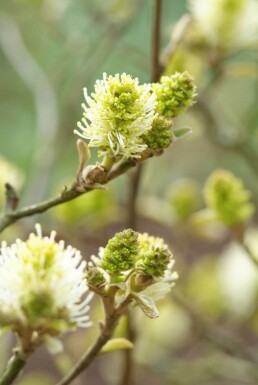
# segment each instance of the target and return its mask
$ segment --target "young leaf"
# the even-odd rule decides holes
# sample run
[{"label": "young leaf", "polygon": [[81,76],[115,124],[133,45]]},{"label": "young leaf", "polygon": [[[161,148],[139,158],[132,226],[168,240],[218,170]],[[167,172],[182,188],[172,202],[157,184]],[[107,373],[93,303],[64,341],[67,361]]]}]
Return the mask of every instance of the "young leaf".
[{"label": "young leaf", "polygon": [[105,353],[117,350],[126,349],[132,349],[133,347],[133,343],[130,341],[124,338],[114,338],[110,340],[102,347],[100,354],[101,353]]},{"label": "young leaf", "polygon": [[184,127],[186,128],[180,128],[173,131],[173,135],[174,141],[176,141],[184,138],[190,135],[191,135],[192,131],[192,129],[188,127]]},{"label": "young leaf", "polygon": [[149,317],[150,318],[155,318],[159,317],[159,312],[154,302],[151,297],[144,295],[133,293],[131,293],[131,294],[137,303],[141,308],[145,315]]}]

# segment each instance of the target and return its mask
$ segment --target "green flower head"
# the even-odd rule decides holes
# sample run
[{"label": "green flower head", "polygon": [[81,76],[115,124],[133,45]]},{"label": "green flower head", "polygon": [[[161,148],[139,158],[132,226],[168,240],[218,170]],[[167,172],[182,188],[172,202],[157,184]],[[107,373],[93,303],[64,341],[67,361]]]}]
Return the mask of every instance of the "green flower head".
[{"label": "green flower head", "polygon": [[158,104],[157,103],[156,112],[162,116],[171,119],[180,115],[184,113],[194,102],[194,98],[196,95],[196,87],[194,83],[193,79],[188,72],[176,73],[171,76],[162,76],[160,83],[156,83],[152,84],[153,91],[156,96]]},{"label": "green flower head", "polygon": [[116,234],[116,235],[110,240],[105,248],[101,248],[99,253],[100,261],[100,266],[106,271],[111,274],[118,274],[129,270],[133,268],[139,251],[138,233],[130,229],[128,229]]},{"label": "green flower head", "polygon": [[251,195],[249,191],[245,189],[242,180],[236,177],[231,173],[225,170],[218,170],[213,172],[207,181],[204,190],[204,195],[207,206],[214,211],[218,219],[225,223],[226,225],[230,226],[247,221],[250,218],[254,211],[254,206],[249,201]]},{"label": "green flower head", "polygon": [[196,211],[200,209],[202,205],[202,193],[201,189],[195,180],[186,178],[175,181],[170,187],[166,195],[168,201],[177,219],[182,221],[187,220],[190,216],[192,214]]},{"label": "green flower head", "polygon": [[106,155],[112,158],[121,158],[140,157],[140,153],[148,146],[142,142],[141,136],[151,129],[152,124],[155,114],[156,100],[155,96],[151,91],[151,86],[146,84],[139,86],[139,81],[124,73],[122,75],[108,76],[104,73],[102,80],[98,80],[95,85],[95,92],[88,96],[86,88],[84,94],[87,104],[82,105],[84,112],[82,122],[78,122],[78,126],[82,132],[74,131],[80,136],[89,140],[89,147],[98,147],[100,155]]},{"label": "green flower head", "polygon": [[153,121],[151,130],[147,131],[147,133],[142,136],[143,141],[146,145],[147,143],[148,148],[154,149],[158,149],[165,148],[169,147],[173,140],[173,134],[171,128],[171,121],[161,116],[157,116]]},{"label": "green flower head", "polygon": [[104,271],[98,267],[91,265],[93,266],[89,266],[86,274],[86,278],[87,282],[90,287],[99,287],[106,284],[107,282],[107,280],[105,276]]},{"label": "green flower head", "polygon": [[156,278],[164,277],[165,273],[171,268],[171,264],[173,261],[173,257],[172,253],[167,246],[162,238],[150,236],[146,233],[142,234],[139,234],[140,250],[138,257],[137,265],[145,275],[152,276]]}]

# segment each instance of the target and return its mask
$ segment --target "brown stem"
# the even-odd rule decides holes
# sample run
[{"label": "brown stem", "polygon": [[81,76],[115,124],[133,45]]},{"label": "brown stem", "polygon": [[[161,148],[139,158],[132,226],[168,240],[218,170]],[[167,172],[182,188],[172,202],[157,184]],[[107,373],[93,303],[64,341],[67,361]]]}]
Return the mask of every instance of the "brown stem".
[{"label": "brown stem", "polygon": [[125,298],[124,299],[121,304],[115,307],[115,303],[114,299],[117,289],[113,287],[107,294],[107,296],[102,297],[103,306],[105,311],[105,316],[106,318],[104,323],[101,327],[100,333],[97,339],[85,353],[78,362],[72,369],[68,375],[63,378],[57,385],[68,385],[84,371],[92,362],[97,356],[101,349],[111,337],[115,329],[120,318],[127,310],[128,306],[132,300],[130,295]]},{"label": "brown stem", "polygon": [[106,173],[104,181],[96,187],[88,185],[81,185],[74,183],[70,188],[65,190],[60,194],[56,197],[47,200],[40,203],[28,206],[23,208],[19,210],[7,210],[3,211],[0,215],[0,233],[2,231],[13,223],[22,218],[30,216],[47,211],[51,208],[74,199],[94,189],[94,188],[98,188],[119,176],[124,173],[129,169],[135,166],[136,164],[133,160],[129,159],[129,160],[114,166],[110,171]]},{"label": "brown stem", "polygon": [[160,78],[161,73],[160,58],[159,59],[160,51],[160,46],[161,26],[161,22],[162,4],[162,0],[155,0],[154,11],[153,27],[152,42],[152,70],[151,81],[154,82],[158,82]]},{"label": "brown stem", "polygon": [[128,214],[127,223],[127,227],[136,230],[137,226],[137,222],[136,213],[137,210],[136,205],[137,197],[140,185],[140,182],[143,169],[143,165],[138,165],[137,169],[133,171],[130,177],[129,195],[127,205]]},{"label": "brown stem", "polygon": [[[151,82],[158,82],[162,72],[162,68],[160,64],[160,47],[161,25],[162,4],[162,0],[154,0],[153,30],[152,37],[152,63]],[[127,226],[135,230],[137,229],[137,211],[136,207],[137,197],[139,191],[140,183],[143,171],[143,164],[140,164],[134,172],[132,173],[130,181],[128,204],[128,211]],[[133,385],[133,359],[131,350],[125,350],[124,355],[124,365],[120,382],[121,385]],[[127,339],[134,342],[136,335],[136,331],[132,323],[130,311],[128,312],[127,327]]]},{"label": "brown stem", "polygon": [[97,339],[81,358],[68,375],[61,380],[57,385],[67,385],[69,384],[90,365],[93,360],[94,360],[101,349],[110,338],[115,328],[118,318],[113,319],[108,321],[106,325],[102,329]]}]

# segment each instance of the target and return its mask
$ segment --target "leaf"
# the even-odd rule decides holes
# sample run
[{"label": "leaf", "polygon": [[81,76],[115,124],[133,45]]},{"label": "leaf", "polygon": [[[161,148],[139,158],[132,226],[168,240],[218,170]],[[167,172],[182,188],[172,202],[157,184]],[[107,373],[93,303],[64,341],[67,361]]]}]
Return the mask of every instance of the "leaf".
[{"label": "leaf", "polygon": [[58,339],[54,337],[48,335],[46,336],[45,337],[45,341],[47,348],[48,349],[50,353],[55,354],[61,353],[63,350],[63,346],[62,342]]},{"label": "leaf", "polygon": [[105,353],[117,350],[126,349],[132,349],[133,347],[133,343],[130,341],[124,338],[115,338],[110,340],[103,346],[103,347],[100,352],[101,353]]},{"label": "leaf", "polygon": [[187,137],[192,134],[192,129],[188,127],[184,127],[186,128],[180,128],[173,131],[173,137],[175,141],[180,140],[186,137]]},{"label": "leaf", "polygon": [[159,312],[152,298],[148,296],[134,293],[131,294],[137,303],[141,308],[145,315],[149,317],[150,318],[155,318],[159,317]]}]

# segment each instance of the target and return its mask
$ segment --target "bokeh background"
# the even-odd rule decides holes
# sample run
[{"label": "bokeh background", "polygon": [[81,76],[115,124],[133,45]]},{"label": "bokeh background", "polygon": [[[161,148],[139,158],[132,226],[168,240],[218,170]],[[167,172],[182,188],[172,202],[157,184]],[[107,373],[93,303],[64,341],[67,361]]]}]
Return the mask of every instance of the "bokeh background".
[{"label": "bokeh background", "polygon": [[[170,52],[173,27],[189,9],[186,0],[164,0],[162,14],[162,59],[166,64],[165,73],[170,74],[177,70],[188,70],[195,78],[198,88],[198,101],[184,117],[175,121],[175,127],[192,127],[192,135],[169,148],[162,156],[148,160],[144,166],[138,199],[138,229],[164,238],[170,244],[176,259],[176,268],[180,276],[175,293],[159,303],[160,317],[157,321],[147,319],[135,309],[134,325],[137,336],[134,353],[135,367],[135,385],[147,380],[149,384],[176,385],[234,385],[257,384],[257,339],[258,323],[257,303],[258,289],[257,270],[241,247],[232,238],[230,231],[219,223],[209,224],[194,214],[205,207],[202,192],[204,183],[212,171],[218,168],[227,169],[243,180],[245,185],[252,193],[252,201],[257,207],[258,199],[258,62],[257,45],[251,35],[250,44],[228,43],[222,32],[222,39],[216,43],[203,38],[196,27],[190,28],[183,35],[174,54]],[[8,181],[20,191],[21,206],[38,202],[60,192],[62,188],[72,182],[78,166],[74,129],[82,114],[83,86],[91,92],[95,82],[105,72],[112,74],[125,72],[139,78],[141,83],[149,82],[151,77],[151,43],[154,2],[150,0],[8,0],[0,3],[0,155],[0,204],[4,207],[4,183]],[[131,181],[130,175],[124,175],[109,184],[109,191],[94,191],[76,200],[36,217],[20,221],[5,231],[0,237],[10,242],[18,237],[25,237],[32,229],[36,221],[40,221],[47,232],[54,227],[59,236],[81,250],[86,260],[116,232],[126,227],[128,193]],[[67,371],[94,338],[98,330],[97,320],[103,316],[97,300],[92,304],[92,318],[96,320],[96,326],[89,330],[72,333],[64,338],[65,352],[54,357],[43,348],[36,352],[24,373],[24,377],[16,382],[20,385],[51,385]],[[119,384],[123,367],[123,352],[117,352],[99,357],[78,384],[107,385]],[[254,252],[258,255],[257,218],[255,214],[245,231]],[[1,369],[6,362],[12,343],[10,336],[1,337]],[[125,332],[125,319],[119,326],[117,335],[123,336]],[[93,149],[91,163],[98,159]],[[231,0],[232,8],[237,1]]]}]

